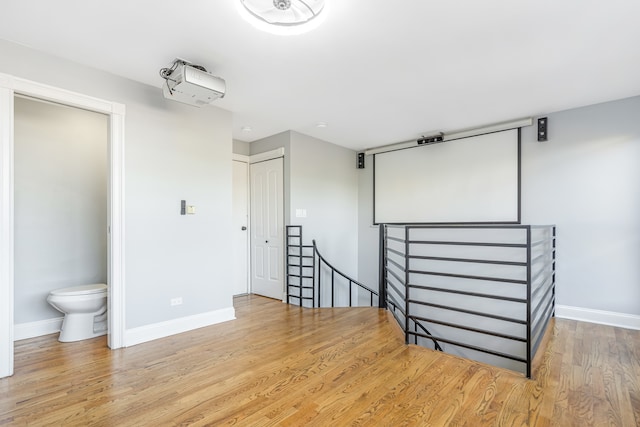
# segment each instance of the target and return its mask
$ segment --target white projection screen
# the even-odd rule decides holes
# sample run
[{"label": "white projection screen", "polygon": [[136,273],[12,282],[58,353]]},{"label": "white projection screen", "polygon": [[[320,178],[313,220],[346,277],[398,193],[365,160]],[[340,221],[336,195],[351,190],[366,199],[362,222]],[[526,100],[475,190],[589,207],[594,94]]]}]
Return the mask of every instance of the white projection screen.
[{"label": "white projection screen", "polygon": [[497,132],[394,151],[374,154],[374,223],[520,223],[520,170],[519,129]]}]

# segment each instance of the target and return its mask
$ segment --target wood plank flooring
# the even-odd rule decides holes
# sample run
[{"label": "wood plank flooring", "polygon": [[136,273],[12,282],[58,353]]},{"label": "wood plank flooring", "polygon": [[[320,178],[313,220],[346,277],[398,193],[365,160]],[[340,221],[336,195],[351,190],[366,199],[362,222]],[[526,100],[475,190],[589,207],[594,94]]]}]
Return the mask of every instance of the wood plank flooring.
[{"label": "wood plank flooring", "polygon": [[119,426],[228,425],[251,426],[631,426],[640,426],[640,331],[630,330],[558,319],[551,324],[536,361],[534,381],[519,374],[418,347],[404,345],[403,335],[388,312],[370,308],[302,309],[257,296],[236,297],[236,320],[120,350],[108,351],[104,337],[74,343],[58,344],[56,334],[16,342],[15,376],[0,380],[0,425]]}]

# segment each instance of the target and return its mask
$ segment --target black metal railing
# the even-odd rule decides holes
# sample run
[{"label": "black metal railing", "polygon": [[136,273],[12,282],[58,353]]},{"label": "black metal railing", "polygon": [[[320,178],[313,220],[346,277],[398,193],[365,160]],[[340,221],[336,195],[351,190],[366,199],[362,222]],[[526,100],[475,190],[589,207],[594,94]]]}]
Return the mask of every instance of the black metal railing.
[{"label": "black metal railing", "polygon": [[379,306],[378,297],[378,292],[363,284],[353,279],[330,264],[319,252],[314,239],[312,245],[303,245],[302,226],[296,225],[286,226],[286,276],[287,302],[305,307],[367,306]]},{"label": "black metal railing", "polygon": [[555,308],[555,226],[505,225],[380,225],[380,255],[381,261],[379,294],[405,332],[405,341],[436,348],[469,358],[520,371],[531,377],[531,363]]},{"label": "black metal railing", "polygon": [[405,342],[419,345],[522,372],[531,377],[532,361],[555,310],[555,266],[556,226],[508,225],[384,225],[380,225],[380,282],[378,292],[348,276],[334,267],[319,253],[315,240],[312,245],[303,245],[302,226],[287,226],[286,257],[287,302],[305,307],[328,307],[361,305],[376,306],[389,310],[405,333]]}]

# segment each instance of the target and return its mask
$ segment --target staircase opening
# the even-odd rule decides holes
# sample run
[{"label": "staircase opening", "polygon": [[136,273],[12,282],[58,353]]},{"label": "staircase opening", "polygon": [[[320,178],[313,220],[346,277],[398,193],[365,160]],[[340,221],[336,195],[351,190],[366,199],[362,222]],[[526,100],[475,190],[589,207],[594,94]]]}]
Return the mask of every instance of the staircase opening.
[{"label": "staircase opening", "polygon": [[319,252],[314,240],[311,245],[303,243],[302,226],[287,226],[286,243],[286,272],[287,302],[309,308],[345,306],[371,306],[389,310],[404,331],[406,343],[418,345],[521,372],[531,378],[532,362],[555,310],[555,264],[556,226],[510,225],[393,225],[381,224],[380,229],[380,278],[377,290],[349,277],[332,266]]}]

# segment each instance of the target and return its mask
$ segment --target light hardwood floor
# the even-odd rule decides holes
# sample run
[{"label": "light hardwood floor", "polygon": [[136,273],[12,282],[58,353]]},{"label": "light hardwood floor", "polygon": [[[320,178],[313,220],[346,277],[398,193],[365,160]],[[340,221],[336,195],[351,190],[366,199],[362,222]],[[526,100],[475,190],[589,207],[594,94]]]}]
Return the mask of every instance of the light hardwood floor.
[{"label": "light hardwood floor", "polygon": [[414,346],[404,346],[403,335],[388,312],[370,308],[342,309],[301,309],[255,295],[235,298],[237,320],[120,350],[108,351],[104,337],[76,343],[59,344],[53,335],[16,342],[15,376],[0,380],[0,425],[47,425],[162,426],[166,425],[315,426],[365,425],[370,426],[636,426],[640,424],[640,332],[559,319],[551,324],[537,358],[534,381],[522,375]]}]

